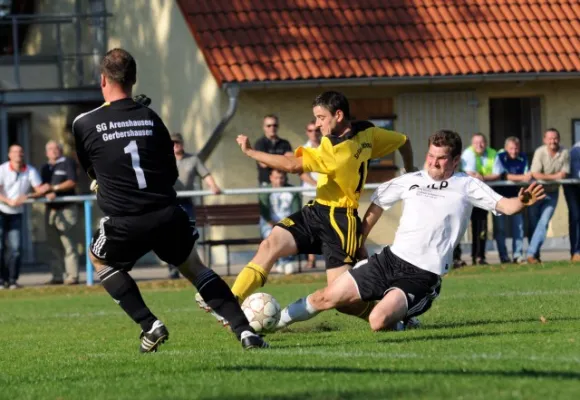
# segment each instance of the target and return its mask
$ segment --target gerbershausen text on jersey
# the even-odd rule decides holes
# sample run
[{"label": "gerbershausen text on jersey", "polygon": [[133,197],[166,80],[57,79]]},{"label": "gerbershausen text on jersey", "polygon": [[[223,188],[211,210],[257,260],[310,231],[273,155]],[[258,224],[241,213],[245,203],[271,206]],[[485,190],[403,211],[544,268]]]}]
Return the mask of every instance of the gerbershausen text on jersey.
[{"label": "gerbershausen text on jersey", "polygon": [[102,139],[105,141],[129,137],[142,136],[153,136],[153,130],[146,129],[148,130],[135,130],[119,131],[121,132],[116,131],[112,133],[106,133],[102,134]]}]

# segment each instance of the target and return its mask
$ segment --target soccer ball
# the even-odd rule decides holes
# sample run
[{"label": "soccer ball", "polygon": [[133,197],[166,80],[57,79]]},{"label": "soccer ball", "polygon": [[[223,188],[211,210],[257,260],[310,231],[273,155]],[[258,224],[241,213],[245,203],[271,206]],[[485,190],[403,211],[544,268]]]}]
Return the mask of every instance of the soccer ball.
[{"label": "soccer ball", "polygon": [[269,294],[265,293],[254,293],[243,302],[241,307],[252,328],[257,332],[261,332],[273,330],[276,326],[280,318],[281,308],[279,304],[275,298]]}]

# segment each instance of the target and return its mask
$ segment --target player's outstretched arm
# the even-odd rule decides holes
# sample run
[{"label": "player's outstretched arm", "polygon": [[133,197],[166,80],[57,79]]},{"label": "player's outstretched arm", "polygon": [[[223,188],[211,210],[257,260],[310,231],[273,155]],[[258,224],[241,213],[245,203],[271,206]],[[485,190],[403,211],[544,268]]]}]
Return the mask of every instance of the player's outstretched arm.
[{"label": "player's outstretched arm", "polygon": [[405,142],[398,150],[403,160],[403,164],[406,172],[414,172],[418,170],[413,163],[413,152],[411,142],[408,136]]},{"label": "player's outstretched arm", "polygon": [[238,135],[237,142],[240,146],[241,150],[248,156],[256,161],[264,164],[271,168],[281,170],[290,173],[300,174],[304,172],[303,167],[302,158],[291,155],[277,155],[255,150],[252,148],[248,137],[244,135]]},{"label": "player's outstretched arm", "polygon": [[526,207],[532,206],[532,205],[546,197],[543,186],[535,182],[526,188],[521,188],[517,197],[509,198],[503,198],[497,202],[496,210],[505,215],[512,215],[521,212]]},{"label": "player's outstretched arm", "polygon": [[413,152],[410,140],[408,136],[398,132],[374,127],[376,128],[372,128],[372,140],[373,142],[371,156],[372,159],[381,158],[398,150],[402,157],[404,167],[407,172],[412,172],[416,170],[413,164]]},{"label": "player's outstretched arm", "polygon": [[[362,238],[361,249],[363,249],[367,238],[371,231],[378,221],[382,215],[383,209],[379,206],[373,203],[371,203],[364,216],[362,222]],[[360,255],[359,260],[364,254],[358,254]]]}]

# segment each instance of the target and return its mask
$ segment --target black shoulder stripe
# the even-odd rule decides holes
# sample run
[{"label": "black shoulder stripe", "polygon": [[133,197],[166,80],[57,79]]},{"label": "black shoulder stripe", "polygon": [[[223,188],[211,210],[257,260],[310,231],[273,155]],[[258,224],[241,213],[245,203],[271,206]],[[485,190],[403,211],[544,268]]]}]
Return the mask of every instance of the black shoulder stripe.
[{"label": "black shoulder stripe", "polygon": [[332,134],[328,136],[333,146],[337,145],[356,136],[359,133],[367,129],[374,127],[374,124],[369,121],[351,121],[351,129],[346,135],[339,137],[332,135]]}]

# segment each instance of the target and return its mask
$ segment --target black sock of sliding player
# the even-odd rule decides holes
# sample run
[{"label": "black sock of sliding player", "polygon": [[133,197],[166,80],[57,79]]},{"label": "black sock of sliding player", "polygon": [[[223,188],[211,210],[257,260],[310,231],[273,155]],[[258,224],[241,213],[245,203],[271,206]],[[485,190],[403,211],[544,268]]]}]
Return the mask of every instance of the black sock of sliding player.
[{"label": "black sock of sliding player", "polygon": [[212,270],[208,268],[200,274],[194,283],[200,294],[208,306],[218,314],[227,320],[232,330],[239,339],[243,331],[249,331],[254,332],[243,312],[237,300],[226,283]]}]

